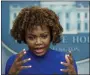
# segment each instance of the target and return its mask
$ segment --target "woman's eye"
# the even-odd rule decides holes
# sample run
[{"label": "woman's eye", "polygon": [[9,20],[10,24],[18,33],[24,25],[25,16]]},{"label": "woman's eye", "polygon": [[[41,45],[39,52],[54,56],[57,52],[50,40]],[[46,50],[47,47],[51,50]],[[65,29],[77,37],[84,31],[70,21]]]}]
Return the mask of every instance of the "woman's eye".
[{"label": "woman's eye", "polygon": [[47,38],[47,35],[43,35],[40,37],[44,38]]},{"label": "woman's eye", "polygon": [[32,40],[34,40],[35,37],[29,36],[28,38]]}]

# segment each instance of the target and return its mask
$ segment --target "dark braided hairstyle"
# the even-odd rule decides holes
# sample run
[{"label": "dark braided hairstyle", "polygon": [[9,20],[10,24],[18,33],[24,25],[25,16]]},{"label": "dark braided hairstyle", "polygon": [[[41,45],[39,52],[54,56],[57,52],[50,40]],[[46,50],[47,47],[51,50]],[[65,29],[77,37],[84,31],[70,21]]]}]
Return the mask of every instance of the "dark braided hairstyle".
[{"label": "dark braided hairstyle", "polygon": [[62,26],[60,24],[58,16],[51,10],[47,8],[42,8],[38,6],[35,6],[31,7],[27,7],[22,9],[16,18],[13,24],[13,26],[11,30],[11,36],[14,37],[15,41],[16,39],[18,43],[21,43],[23,41],[25,43],[26,43],[25,38],[25,34],[28,29],[33,29],[34,26],[38,26],[38,25],[42,27],[44,25],[48,26],[50,30],[51,37],[51,41],[54,45],[55,44],[60,42],[62,38],[61,38],[63,30]]}]

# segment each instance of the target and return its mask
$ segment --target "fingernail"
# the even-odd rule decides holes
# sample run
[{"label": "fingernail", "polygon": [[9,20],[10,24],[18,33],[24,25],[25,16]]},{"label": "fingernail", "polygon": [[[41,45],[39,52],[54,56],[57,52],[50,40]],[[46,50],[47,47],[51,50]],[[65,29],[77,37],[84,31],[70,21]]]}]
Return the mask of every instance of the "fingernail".
[{"label": "fingernail", "polygon": [[26,54],[26,50],[24,48],[23,50],[24,54]]},{"label": "fingernail", "polygon": [[63,71],[63,69],[60,69],[60,71]]},{"label": "fingernail", "polygon": [[67,54],[65,54],[65,57],[67,57]]},{"label": "fingernail", "polygon": [[30,68],[33,66],[30,66],[32,65],[28,66]]},{"label": "fingernail", "polygon": [[60,63],[63,64],[63,62]]},{"label": "fingernail", "polygon": [[28,58],[28,60],[31,60],[31,58]]},{"label": "fingernail", "polygon": [[24,54],[26,54],[26,51],[24,51]]},{"label": "fingernail", "polygon": [[22,50],[25,51],[25,49]]},{"label": "fingernail", "polygon": [[67,57],[69,57],[69,54],[67,54]]}]

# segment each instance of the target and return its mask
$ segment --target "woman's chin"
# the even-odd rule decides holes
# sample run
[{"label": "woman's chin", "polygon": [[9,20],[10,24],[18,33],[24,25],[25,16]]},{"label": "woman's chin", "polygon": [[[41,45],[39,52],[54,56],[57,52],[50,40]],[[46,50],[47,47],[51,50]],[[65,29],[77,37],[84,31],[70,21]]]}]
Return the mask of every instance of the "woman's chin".
[{"label": "woman's chin", "polygon": [[42,56],[46,54],[46,50],[45,52],[39,53],[33,53],[37,56]]}]

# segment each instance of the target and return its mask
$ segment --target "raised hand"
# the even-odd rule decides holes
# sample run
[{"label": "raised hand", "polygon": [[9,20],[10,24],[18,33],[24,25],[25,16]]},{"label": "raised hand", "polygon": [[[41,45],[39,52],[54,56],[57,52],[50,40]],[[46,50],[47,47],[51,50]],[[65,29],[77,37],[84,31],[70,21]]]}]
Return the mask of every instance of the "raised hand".
[{"label": "raised hand", "polygon": [[14,62],[11,67],[9,73],[11,75],[18,75],[18,74],[22,69],[31,68],[32,66],[31,65],[27,66],[23,66],[23,64],[31,60],[31,58],[26,59],[22,60],[22,58],[26,53],[25,49],[18,54],[17,55],[16,60],[15,58]]},{"label": "raised hand", "polygon": [[65,55],[66,62],[62,62],[60,63],[68,68],[66,69],[60,69],[60,70],[69,74],[70,75],[76,75],[75,67],[74,66],[74,62],[72,56],[71,51],[68,52],[70,53]]}]

